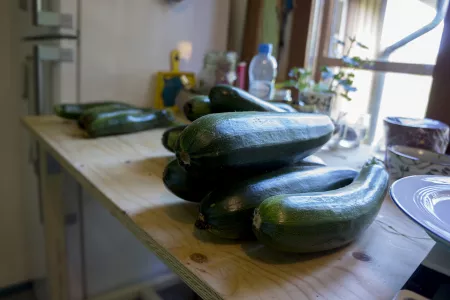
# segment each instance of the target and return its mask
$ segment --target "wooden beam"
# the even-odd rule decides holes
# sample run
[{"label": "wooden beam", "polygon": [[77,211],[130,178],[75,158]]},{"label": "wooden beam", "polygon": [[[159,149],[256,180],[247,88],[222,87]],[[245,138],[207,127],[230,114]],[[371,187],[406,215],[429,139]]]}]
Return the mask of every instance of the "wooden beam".
[{"label": "wooden beam", "polygon": [[241,61],[245,61],[248,65],[255,54],[256,54],[260,38],[260,34],[261,32],[260,27],[262,23],[262,13],[264,2],[260,0],[248,0],[247,6],[246,19],[244,31],[243,48],[242,47]]},{"label": "wooden beam", "polygon": [[311,13],[313,5],[314,0],[302,0],[300,1],[296,1],[294,7],[293,12],[293,21],[290,40],[289,53],[289,57],[287,73],[292,67],[305,67],[305,63],[307,51],[307,45],[309,29],[311,21]]},{"label": "wooden beam", "polygon": [[325,53],[325,49],[327,49],[330,42],[331,30],[330,25],[331,24],[334,1],[325,1],[324,5],[321,8],[321,13],[320,11],[321,17],[319,20],[320,24],[318,32],[319,36],[319,42],[318,47],[316,53],[316,57],[318,57],[315,62],[313,66],[313,74],[315,82],[319,82],[321,78],[321,74],[320,70],[321,66],[319,61],[321,57],[323,57],[329,53]]},{"label": "wooden beam", "polygon": [[[429,76],[433,74],[434,65],[426,64],[419,64],[403,63],[393,62],[377,61],[373,61],[372,65],[360,68],[364,70],[369,70],[382,72],[386,72],[399,73],[420,75]],[[319,65],[323,65],[335,67],[344,67],[345,65],[340,58],[335,58],[327,57],[323,57],[318,60]]]},{"label": "wooden beam", "polygon": [[[450,93],[450,19],[450,10],[448,10],[445,17],[444,22],[445,23],[438,55],[433,74],[433,80],[426,115],[426,117],[441,121],[447,124],[450,124],[450,101],[449,97]],[[450,153],[448,149],[446,153]]]},{"label": "wooden beam", "polygon": [[[260,41],[260,36],[261,32],[260,28],[262,23],[263,8],[264,2],[260,0],[248,0],[247,3],[246,17],[242,47],[241,57],[240,61],[243,61],[247,63],[247,73],[249,66],[250,62],[253,57],[257,52],[258,45]],[[249,79],[247,75],[246,78],[245,87],[249,87],[248,86]]]}]

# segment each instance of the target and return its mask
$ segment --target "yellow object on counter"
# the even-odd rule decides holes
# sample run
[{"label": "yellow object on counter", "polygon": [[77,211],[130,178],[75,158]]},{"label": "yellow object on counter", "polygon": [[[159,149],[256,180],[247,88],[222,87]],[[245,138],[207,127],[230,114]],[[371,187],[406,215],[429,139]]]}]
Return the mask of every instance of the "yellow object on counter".
[{"label": "yellow object on counter", "polygon": [[179,68],[180,54],[179,50],[174,50],[170,52],[171,62],[171,70],[166,72],[157,72],[157,78],[156,87],[154,103],[154,107],[158,109],[166,108],[170,108],[176,111],[178,110],[175,104],[175,100],[179,92],[183,89],[188,89],[195,85],[195,74],[191,72],[180,72]]}]

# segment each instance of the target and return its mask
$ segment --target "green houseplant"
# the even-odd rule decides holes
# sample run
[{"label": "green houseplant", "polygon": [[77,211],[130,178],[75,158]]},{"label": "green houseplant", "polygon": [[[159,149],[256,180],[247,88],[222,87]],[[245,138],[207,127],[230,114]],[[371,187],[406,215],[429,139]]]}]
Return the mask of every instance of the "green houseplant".
[{"label": "green houseplant", "polygon": [[343,54],[340,58],[342,65],[338,67],[323,66],[321,69],[321,78],[318,83],[311,79],[312,71],[301,68],[294,68],[289,71],[289,80],[278,84],[277,87],[291,87],[299,90],[300,99],[304,104],[305,110],[310,110],[330,114],[332,102],[337,94],[350,101],[352,99],[350,94],[358,89],[354,85],[354,70],[366,65],[370,64],[369,60],[363,59],[359,56],[351,56],[352,50],[355,46],[364,49],[368,49],[368,47],[357,41],[355,37],[348,37],[346,41],[336,40],[337,44],[343,47]]}]

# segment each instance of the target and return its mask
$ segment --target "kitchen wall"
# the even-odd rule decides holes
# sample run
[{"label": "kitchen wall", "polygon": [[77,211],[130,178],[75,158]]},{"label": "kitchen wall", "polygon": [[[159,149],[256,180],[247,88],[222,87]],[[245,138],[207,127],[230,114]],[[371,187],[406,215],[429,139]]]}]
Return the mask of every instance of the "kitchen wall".
[{"label": "kitchen wall", "polygon": [[[203,54],[209,50],[225,50],[227,45],[229,0],[185,0],[177,4],[171,4],[165,0],[61,0],[61,11],[77,14],[81,37],[79,47],[79,86],[74,83],[77,75],[73,68],[61,75],[61,85],[71,85],[60,90],[79,91],[81,102],[105,99],[117,99],[140,105],[151,106],[155,85],[153,80],[157,71],[169,69],[169,54],[181,41],[192,44],[192,54],[190,58],[181,62],[181,70],[197,72],[202,68]],[[20,99],[21,81],[18,53],[19,41],[18,25],[13,12],[17,7],[17,2],[1,0],[0,5],[0,96],[4,109],[0,112],[0,133],[3,142],[0,154],[0,164],[4,172],[0,178],[0,238],[2,242],[0,249],[0,288],[16,283],[36,278],[35,268],[29,260],[30,253],[38,250],[29,246],[26,225],[30,218],[38,218],[37,207],[25,203],[27,192],[22,183],[27,182],[26,174],[20,172],[20,164],[28,150],[21,141],[24,134],[19,118],[27,104]],[[88,294],[95,294],[141,280],[145,280],[159,272],[164,272],[164,268],[146,248],[91,197],[83,195],[83,205],[85,221],[85,242],[88,288]],[[61,94],[61,102],[77,101],[71,93]]]},{"label": "kitchen wall", "polygon": [[[81,37],[79,46],[78,75],[72,65],[67,65],[67,70],[59,75],[61,97],[60,102],[72,102],[77,89],[82,102],[104,99],[117,99],[140,105],[151,106],[155,85],[153,80],[157,71],[170,69],[169,54],[181,41],[192,45],[192,55],[181,63],[181,70],[197,72],[201,70],[204,53],[209,50],[226,50],[228,30],[229,0],[185,0],[175,5],[163,0],[60,0],[61,11],[77,14]],[[0,288],[16,283],[42,276],[36,269],[43,269],[29,261],[30,253],[43,250],[30,247],[29,238],[33,239],[25,227],[31,218],[39,218],[36,204],[25,203],[29,192],[35,194],[35,189],[24,188],[23,182],[29,182],[30,168],[21,174],[20,163],[26,156],[28,148],[24,146],[24,130],[21,126],[19,117],[24,112],[27,104],[20,99],[22,80],[18,55],[19,42],[18,21],[14,13],[17,9],[17,1],[0,1],[0,82],[0,98],[4,108],[0,113],[0,133],[3,142],[0,154],[0,164],[4,172],[0,178],[0,238],[3,242],[0,248]],[[166,269],[140,242],[119,223],[98,203],[88,195],[83,195],[83,209],[85,225],[84,242],[86,253],[87,293],[91,295],[103,292],[164,273]],[[79,85],[75,84],[75,76],[80,76]],[[71,189],[68,193],[76,195],[75,189]],[[75,279],[75,285],[82,281]]]},{"label": "kitchen wall", "polygon": [[179,42],[185,41],[192,44],[192,57],[187,61],[181,61],[180,70],[198,72],[202,67],[204,53],[209,50],[225,50],[227,43],[229,0],[185,0],[180,3],[172,4],[165,0],[83,0],[81,8],[81,31],[82,35],[81,52],[81,102],[87,102],[100,99],[119,99],[140,105],[152,105],[155,85],[154,78],[156,71],[169,70],[169,52],[176,48]]},{"label": "kitchen wall", "polygon": [[[186,0],[177,4],[169,4],[166,0],[81,0],[80,25],[81,36],[80,45],[80,102],[88,102],[101,99],[116,99],[139,105],[149,106],[153,103],[155,73],[159,71],[169,70],[170,51],[177,48],[180,42],[192,43],[192,55],[189,60],[183,60],[180,65],[181,70],[197,72],[202,68],[204,53],[209,50],[226,50],[228,27],[229,0]],[[87,194],[83,193],[84,242],[87,290],[88,297],[142,281],[147,281],[168,272],[168,269],[121,224],[94,199]]]}]

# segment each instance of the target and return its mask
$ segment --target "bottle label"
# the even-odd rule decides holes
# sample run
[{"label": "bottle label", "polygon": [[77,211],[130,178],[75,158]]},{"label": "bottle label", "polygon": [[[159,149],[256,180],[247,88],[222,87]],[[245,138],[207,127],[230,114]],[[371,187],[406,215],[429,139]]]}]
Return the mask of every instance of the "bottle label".
[{"label": "bottle label", "polygon": [[258,81],[250,83],[249,93],[261,99],[266,100],[270,100],[273,94],[274,90],[274,84],[269,82],[264,82]]}]

